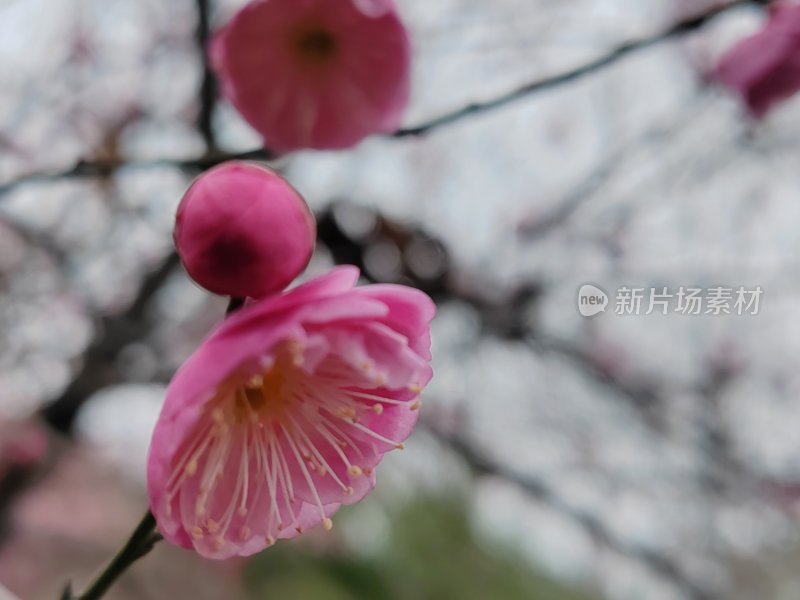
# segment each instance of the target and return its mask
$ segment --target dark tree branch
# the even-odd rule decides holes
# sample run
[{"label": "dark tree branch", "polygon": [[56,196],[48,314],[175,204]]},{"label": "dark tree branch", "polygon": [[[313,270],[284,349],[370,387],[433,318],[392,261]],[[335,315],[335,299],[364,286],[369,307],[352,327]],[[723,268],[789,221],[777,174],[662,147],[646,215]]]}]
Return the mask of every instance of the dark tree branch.
[{"label": "dark tree branch", "polygon": [[[728,4],[712,8],[702,13],[680,21],[669,28],[650,37],[625,43],[603,56],[572,70],[531,82],[489,101],[474,103],[419,124],[398,130],[386,135],[393,138],[402,138],[422,135],[472,116],[499,108],[539,92],[560,87],[613,64],[633,53],[688,34],[700,29],[719,15],[741,6],[767,4],[769,0],[735,0]],[[227,160],[243,159],[260,160],[272,160],[277,157],[267,149],[258,149],[237,153],[216,152],[213,146],[205,156],[188,160],[114,161],[82,161],[67,171],[51,173],[38,173],[22,176],[0,186],[0,197],[19,184],[69,178],[92,177],[108,177],[117,169],[123,167],[147,167],[170,166],[193,171],[204,170]],[[205,72],[201,93],[200,129],[208,142],[208,136],[212,136],[210,123],[215,94],[211,94],[214,74],[207,71],[208,67],[204,58]],[[199,28],[203,27],[202,15]],[[197,0],[199,4],[204,4],[204,0]]]},{"label": "dark tree branch", "polygon": [[209,0],[196,0],[196,6],[198,17],[198,24],[196,33],[198,48],[203,64],[203,77],[200,92],[200,103],[197,126],[206,144],[208,152],[213,152],[216,148],[216,142],[213,127],[213,119],[217,95],[216,82],[214,74],[211,68],[208,51],[210,27],[209,12]]},{"label": "dark tree branch", "polygon": [[[117,580],[135,562],[149,553],[157,542],[164,538],[157,531],[156,521],[149,509],[143,518],[123,547],[104,570],[92,583],[88,590],[73,600],[100,600]],[[69,600],[73,598],[70,585],[64,592],[63,598]]]},{"label": "dark tree branch", "polygon": [[64,433],[69,433],[76,415],[83,403],[94,393],[108,386],[124,381],[116,363],[119,352],[130,343],[145,338],[150,329],[145,322],[145,310],[152,299],[170,275],[179,266],[179,259],[176,253],[170,253],[159,266],[143,279],[138,294],[124,314],[105,317],[101,320],[96,330],[95,338],[83,356],[83,364],[61,395],[43,408],[41,414],[44,421],[55,430]]},{"label": "dark tree branch", "polygon": [[737,7],[748,5],[764,5],[769,0],[735,0],[727,5],[714,7],[702,13],[680,21],[663,31],[652,36],[622,44],[607,54],[574,69],[554,76],[541,79],[528,83],[508,93],[484,102],[477,102],[432,119],[423,123],[396,131],[394,137],[418,136],[478,114],[499,108],[527,97],[535,93],[560,87],[616,63],[633,53],[688,34],[700,29],[716,17]]},{"label": "dark tree branch", "polygon": [[712,600],[714,595],[700,587],[693,581],[668,557],[654,550],[635,545],[621,539],[594,516],[571,505],[558,495],[542,480],[533,476],[519,474],[478,449],[462,437],[433,430],[434,435],[464,460],[477,475],[498,477],[513,484],[536,500],[551,507],[576,522],[592,536],[595,541],[612,550],[641,562],[652,571],[677,586],[692,600]]},{"label": "dark tree branch", "polygon": [[34,173],[21,176],[0,186],[0,198],[20,185],[36,183],[42,183],[65,179],[96,178],[107,178],[113,176],[116,171],[122,168],[147,168],[170,167],[192,172],[202,171],[229,160],[245,160],[268,161],[276,160],[277,156],[265,149],[256,149],[247,151],[232,153],[217,151],[208,153],[198,158],[182,160],[160,159],[141,161],[80,161],[73,167],[65,171],[46,173]]},{"label": "dark tree branch", "polygon": [[698,106],[698,97],[665,123],[660,123],[625,145],[614,150],[610,150],[608,155],[572,190],[563,195],[553,209],[535,219],[528,219],[521,223],[518,229],[519,237],[527,242],[533,242],[564,225],[580,208],[617,175],[622,171],[627,157],[637,149],[650,144],[659,144],[664,145],[674,140],[692,127],[704,116]]}]

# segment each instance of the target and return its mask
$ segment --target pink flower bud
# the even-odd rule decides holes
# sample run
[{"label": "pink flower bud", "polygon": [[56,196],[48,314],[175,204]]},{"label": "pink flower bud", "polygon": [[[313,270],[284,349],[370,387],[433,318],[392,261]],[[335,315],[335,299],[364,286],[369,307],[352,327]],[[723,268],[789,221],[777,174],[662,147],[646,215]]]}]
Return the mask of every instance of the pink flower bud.
[{"label": "pink flower bud", "polygon": [[196,179],[185,194],[178,208],[174,236],[176,247],[186,270],[196,283],[214,293],[230,296],[260,298],[281,290],[306,268],[314,248],[316,228],[313,216],[303,199],[282,177],[264,166],[246,162],[228,162],[205,172]]},{"label": "pink flower bud", "polygon": [[786,99],[800,91],[800,3],[780,2],[771,6],[769,21],[759,32],[741,41],[724,56],[714,73],[715,79],[740,94],[752,115],[760,119],[777,103]]},{"label": "pink flower bud", "polygon": [[249,124],[261,134],[272,150],[285,151],[300,148],[335,149],[353,146],[371,133],[393,131],[398,127],[409,96],[410,46],[407,34],[391,0],[258,0],[248,3],[214,39],[209,52],[223,92]]}]

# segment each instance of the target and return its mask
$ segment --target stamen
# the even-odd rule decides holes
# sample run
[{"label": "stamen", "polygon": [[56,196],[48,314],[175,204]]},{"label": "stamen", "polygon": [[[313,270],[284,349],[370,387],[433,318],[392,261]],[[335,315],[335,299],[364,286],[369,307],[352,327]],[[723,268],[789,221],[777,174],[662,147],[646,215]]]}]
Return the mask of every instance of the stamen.
[{"label": "stamen", "polygon": [[322,517],[324,521],[326,517],[321,500],[312,478],[300,454],[296,444],[289,432],[283,424],[280,425],[285,435],[287,441],[297,460],[297,462],[315,501]]},{"label": "stamen", "polygon": [[[273,456],[273,462],[275,462],[277,476],[276,480],[279,479],[284,495],[285,504],[290,517],[290,522],[295,522],[297,519],[292,506],[294,499],[291,477],[288,471],[287,463],[279,444],[277,442],[277,436],[274,435],[269,438],[268,444]],[[279,519],[278,528],[282,529],[284,524],[279,521],[283,516],[279,514]]]},{"label": "stamen", "polygon": [[236,509],[237,502],[243,487],[246,475],[242,476],[244,471],[245,475],[249,469],[249,464],[246,453],[249,428],[245,428],[243,432],[242,449],[239,459],[239,464],[237,470],[237,477],[231,497],[228,505],[221,516],[221,523],[220,527],[221,531],[219,537],[224,539],[231,525]]},{"label": "stamen", "polygon": [[298,340],[290,340],[288,344],[288,349],[290,354],[292,358],[292,364],[297,367],[303,366],[304,361],[304,356],[303,352],[304,348],[303,344]]},{"label": "stamen", "polygon": [[346,419],[354,420],[358,417],[357,411],[353,406],[343,405],[336,408],[336,415],[341,418]]},{"label": "stamen", "polygon": [[201,492],[209,492],[212,488],[224,468],[230,449],[231,436],[225,436],[216,443],[211,450],[205,464],[200,486]]},{"label": "stamen", "polygon": [[357,391],[341,389],[340,391],[352,397],[386,404],[397,405],[407,405],[409,401],[403,400],[399,400],[376,395],[361,391]]},{"label": "stamen", "polygon": [[[320,476],[325,476],[329,472],[336,483],[343,489],[347,487],[340,479],[332,468],[319,451],[317,447],[313,444],[310,438],[298,424],[296,420],[291,415],[289,416],[294,428],[303,439],[320,464],[319,471]],[[312,426],[307,416],[306,419]]]},{"label": "stamen", "polygon": [[277,461],[270,462],[267,458],[268,449],[264,445],[261,437],[257,435],[256,440],[258,444],[258,460],[257,471],[260,472],[268,471],[266,479],[270,503],[270,507],[268,517],[267,530],[271,529],[273,521],[273,517],[277,517],[278,521],[280,522],[281,517],[277,502]]},{"label": "stamen", "polygon": [[354,449],[360,458],[365,458],[365,456],[359,445],[356,444],[349,435],[342,430],[335,422],[324,413],[320,412],[319,414],[320,420],[320,425],[331,430],[332,432],[337,434],[343,440],[344,444],[336,444],[344,448],[350,447]]},{"label": "stamen", "polygon": [[177,465],[170,478],[167,485],[167,490],[172,489],[178,485],[184,478],[186,474],[185,470],[188,463],[193,457],[200,458],[205,450],[212,440],[210,433],[212,427],[208,426],[199,429],[187,447],[182,457],[177,461]]},{"label": "stamen", "polygon": [[270,440],[274,452],[277,456],[279,460],[281,468],[278,473],[282,475],[282,479],[285,487],[284,492],[286,492],[288,500],[294,501],[295,498],[291,473],[288,466],[288,462],[281,447],[277,442],[276,436],[272,436]]},{"label": "stamen", "polygon": [[403,443],[394,441],[379,434],[359,423],[352,423],[353,427],[374,438],[385,443],[392,445],[397,449],[401,450],[405,447]]},{"label": "stamen", "polygon": [[[248,446],[249,428],[245,429],[242,452],[243,454],[242,461],[243,475],[243,489],[238,510],[238,514],[242,517],[246,516],[247,512],[247,502],[249,491],[249,461]],[[247,409],[251,411],[253,409]]]},{"label": "stamen", "polygon": [[[349,459],[343,451],[340,442],[333,437],[322,422],[319,422],[316,426],[317,430],[335,451],[348,469],[352,466]],[[348,446],[344,444],[346,448]]]}]

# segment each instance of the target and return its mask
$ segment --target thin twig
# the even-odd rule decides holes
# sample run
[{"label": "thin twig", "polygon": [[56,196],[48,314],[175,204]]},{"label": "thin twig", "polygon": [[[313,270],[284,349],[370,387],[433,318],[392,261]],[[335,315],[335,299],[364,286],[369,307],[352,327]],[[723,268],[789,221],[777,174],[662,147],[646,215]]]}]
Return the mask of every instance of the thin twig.
[{"label": "thin twig", "polygon": [[[148,511],[143,518],[125,545],[106,568],[82,595],[78,596],[75,600],[97,600],[103,597],[116,580],[136,561],[151,551],[154,546],[161,538],[156,529],[156,522],[152,513]],[[63,596],[69,599],[69,587]]]},{"label": "thin twig", "polygon": [[484,102],[477,102],[456,110],[444,114],[423,123],[396,131],[392,135],[399,138],[425,134],[433,130],[481,113],[496,109],[529,96],[537,92],[554,89],[614,64],[633,53],[698,30],[718,16],[735,8],[747,5],[764,5],[768,0],[735,0],[728,4],[711,8],[707,11],[680,21],[665,30],[652,36],[624,43],[605,55],[566,72],[527,83],[516,89],[500,96]]},{"label": "thin twig", "polygon": [[198,17],[197,31],[196,35],[198,48],[203,64],[203,77],[200,92],[200,103],[197,126],[206,144],[207,149],[210,153],[216,149],[216,142],[213,127],[213,118],[216,105],[217,91],[215,78],[210,63],[208,52],[208,47],[210,35],[209,0],[196,0],[196,6]]},{"label": "thin twig", "polygon": [[166,167],[175,168],[193,172],[205,170],[223,162],[231,160],[244,160],[271,161],[277,159],[276,155],[265,149],[256,149],[240,152],[233,152],[215,151],[196,158],[183,160],[159,159],[137,161],[117,160],[80,161],[72,168],[62,171],[38,173],[33,173],[21,176],[0,186],[0,197],[23,184],[41,183],[64,179],[97,178],[107,178],[113,176],[116,171],[122,168],[139,169]]}]

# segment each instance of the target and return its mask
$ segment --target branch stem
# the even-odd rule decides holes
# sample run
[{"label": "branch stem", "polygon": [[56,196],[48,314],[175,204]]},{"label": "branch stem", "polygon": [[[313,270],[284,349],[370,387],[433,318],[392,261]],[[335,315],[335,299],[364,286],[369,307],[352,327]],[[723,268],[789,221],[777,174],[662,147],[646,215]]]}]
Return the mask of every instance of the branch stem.
[{"label": "branch stem", "polygon": [[125,545],[114,558],[105,569],[82,595],[78,596],[76,600],[97,600],[103,597],[116,580],[136,561],[151,551],[155,543],[162,539],[161,535],[156,531],[156,522],[152,513],[148,511],[143,518]]}]

